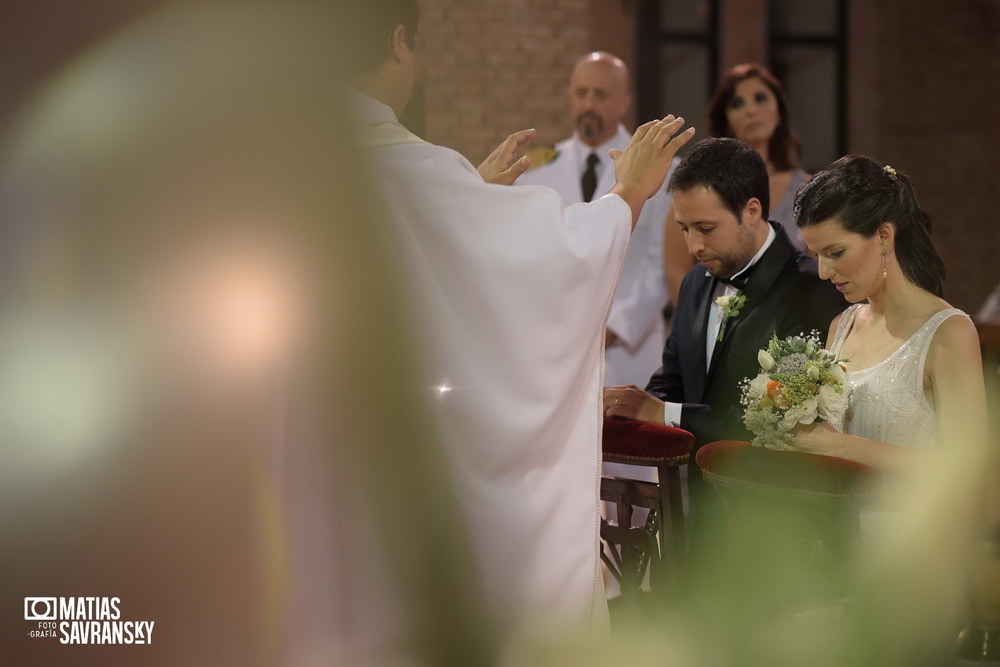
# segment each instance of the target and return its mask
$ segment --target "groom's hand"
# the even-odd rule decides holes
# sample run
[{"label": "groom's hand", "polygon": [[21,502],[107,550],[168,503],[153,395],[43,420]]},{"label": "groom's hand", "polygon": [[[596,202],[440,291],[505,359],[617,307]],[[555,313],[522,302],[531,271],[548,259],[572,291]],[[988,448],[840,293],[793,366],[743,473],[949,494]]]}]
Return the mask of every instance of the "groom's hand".
[{"label": "groom's hand", "polygon": [[664,402],[634,385],[616,386],[603,390],[603,404],[605,417],[617,417],[662,424],[664,412]]}]

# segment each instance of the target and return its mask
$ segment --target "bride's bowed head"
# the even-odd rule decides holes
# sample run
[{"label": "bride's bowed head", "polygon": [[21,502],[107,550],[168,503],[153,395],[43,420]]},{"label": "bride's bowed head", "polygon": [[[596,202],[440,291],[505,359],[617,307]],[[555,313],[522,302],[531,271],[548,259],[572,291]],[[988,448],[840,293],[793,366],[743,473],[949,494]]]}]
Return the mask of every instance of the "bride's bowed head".
[{"label": "bride's bowed head", "polygon": [[865,156],[847,156],[834,163],[803,186],[796,198],[795,220],[810,248],[819,254],[819,277],[831,280],[849,302],[856,303],[884,293],[892,284],[904,289],[909,284],[938,297],[943,297],[944,266],[931,241],[931,218],[918,204],[910,178],[888,165],[882,165]]}]

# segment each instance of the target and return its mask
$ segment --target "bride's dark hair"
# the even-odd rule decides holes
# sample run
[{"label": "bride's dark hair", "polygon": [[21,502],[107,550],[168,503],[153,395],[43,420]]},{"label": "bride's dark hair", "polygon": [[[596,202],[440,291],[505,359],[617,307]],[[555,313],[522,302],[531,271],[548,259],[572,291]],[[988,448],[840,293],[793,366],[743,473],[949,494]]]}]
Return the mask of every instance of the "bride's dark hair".
[{"label": "bride's dark hair", "polygon": [[910,282],[938,296],[943,296],[944,266],[931,241],[931,217],[919,205],[910,180],[905,174],[865,156],[845,156],[815,175],[799,191],[795,199],[794,218],[798,227],[815,225],[835,218],[846,230],[871,238],[885,221],[895,225],[895,252],[903,274]]}]

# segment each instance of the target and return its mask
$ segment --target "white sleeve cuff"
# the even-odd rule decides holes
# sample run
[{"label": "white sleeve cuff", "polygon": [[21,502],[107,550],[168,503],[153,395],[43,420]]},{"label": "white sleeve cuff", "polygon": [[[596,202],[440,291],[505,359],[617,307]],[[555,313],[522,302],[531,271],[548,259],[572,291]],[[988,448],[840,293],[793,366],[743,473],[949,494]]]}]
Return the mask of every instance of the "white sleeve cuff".
[{"label": "white sleeve cuff", "polygon": [[680,421],[681,423],[682,409],[683,405],[679,403],[668,402],[664,402],[664,406],[663,423],[666,425],[681,428]]}]

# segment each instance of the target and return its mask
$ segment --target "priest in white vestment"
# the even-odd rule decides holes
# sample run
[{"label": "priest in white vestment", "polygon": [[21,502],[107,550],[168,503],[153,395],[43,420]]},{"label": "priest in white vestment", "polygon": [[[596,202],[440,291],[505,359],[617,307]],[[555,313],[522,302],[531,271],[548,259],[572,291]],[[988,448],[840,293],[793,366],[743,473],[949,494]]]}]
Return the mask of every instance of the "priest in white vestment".
[{"label": "priest in white vestment", "polygon": [[478,170],[456,152],[421,141],[398,124],[397,115],[405,106],[413,81],[412,35],[401,25],[393,27],[383,60],[357,76],[353,93],[361,127],[360,137],[398,240],[402,275],[416,320],[415,347],[421,358],[422,383],[436,395],[433,418],[441,433],[461,517],[455,523],[471,543],[475,571],[485,594],[488,619],[516,633],[544,628],[575,632],[607,626],[599,559],[599,499],[603,331],[631,231],[645,200],[660,188],[676,150],[693,135],[690,130],[673,137],[684,121],[671,117],[641,127],[624,154],[615,152],[618,185],[599,200],[562,209],[560,196],[546,187],[507,187],[529,164],[514,154],[533,136],[532,130],[512,135]]}]

